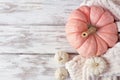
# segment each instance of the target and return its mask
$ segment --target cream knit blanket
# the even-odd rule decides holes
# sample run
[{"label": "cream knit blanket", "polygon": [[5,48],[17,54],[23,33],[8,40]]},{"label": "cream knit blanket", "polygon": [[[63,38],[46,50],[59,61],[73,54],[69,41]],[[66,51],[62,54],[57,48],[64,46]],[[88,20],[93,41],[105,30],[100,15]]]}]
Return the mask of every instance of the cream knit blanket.
[{"label": "cream knit blanket", "polygon": [[[104,74],[100,76],[120,76],[120,42],[118,42],[115,46],[107,51],[105,55],[101,56],[103,57],[107,60],[109,65],[110,65],[108,71]],[[107,9],[114,15],[116,22],[116,23],[118,27],[118,31],[120,32],[120,0],[84,0],[82,4],[81,3],[81,7],[83,5],[89,5],[87,6],[94,5],[98,5],[103,7]],[[86,74],[82,74],[82,70],[81,66],[82,67],[84,63],[83,63],[85,59],[84,60],[83,59],[81,63],[80,59],[81,61],[81,57],[77,62],[73,60],[72,60],[67,63],[66,64],[66,68],[68,69],[68,73],[69,72],[72,79],[73,80],[84,80],[81,78],[83,77],[81,76]],[[108,77],[108,79],[103,77],[102,78],[101,80],[119,80],[115,77]],[[99,80],[97,79],[93,79],[94,80]],[[91,80],[91,79],[87,79],[87,80]]]},{"label": "cream knit blanket", "polygon": [[[117,80],[119,79],[112,79],[117,77],[114,76],[120,76],[120,42],[118,42],[114,47],[109,49],[109,50],[106,52],[107,53],[102,56],[101,57],[105,58],[108,63],[109,67],[106,73],[105,73],[100,76],[111,76],[107,79],[105,77],[101,77],[103,78],[99,80]],[[66,63],[66,67],[69,73],[71,78],[73,79],[71,80],[84,80],[82,76],[84,75],[84,76],[88,73],[84,73],[83,75],[82,71],[83,72],[82,68],[83,70],[82,66],[83,67],[85,60],[83,57],[82,59],[79,55],[74,58],[79,57],[79,59],[77,61],[75,60],[74,59]],[[91,79],[87,79],[85,80],[89,80]],[[96,80],[98,79],[94,79],[92,80]],[[112,76],[114,77],[111,77]]]}]

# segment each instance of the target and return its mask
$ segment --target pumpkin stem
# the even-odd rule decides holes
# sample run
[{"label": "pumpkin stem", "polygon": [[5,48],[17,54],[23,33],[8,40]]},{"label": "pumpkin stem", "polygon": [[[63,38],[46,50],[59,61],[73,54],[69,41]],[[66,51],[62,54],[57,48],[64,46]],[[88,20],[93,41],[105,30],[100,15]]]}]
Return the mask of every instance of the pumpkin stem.
[{"label": "pumpkin stem", "polygon": [[88,30],[84,32],[82,32],[82,37],[86,37],[93,33],[95,33],[97,29],[95,29],[97,28],[91,25],[88,25]]}]

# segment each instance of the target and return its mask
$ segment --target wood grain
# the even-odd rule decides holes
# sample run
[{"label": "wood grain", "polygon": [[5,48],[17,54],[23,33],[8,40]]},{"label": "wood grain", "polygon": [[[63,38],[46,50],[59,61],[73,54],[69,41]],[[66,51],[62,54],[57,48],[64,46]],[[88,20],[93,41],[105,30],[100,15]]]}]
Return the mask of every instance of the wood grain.
[{"label": "wood grain", "polygon": [[[55,80],[54,72],[55,72],[57,68],[62,67],[64,67],[64,65],[58,65],[53,58],[53,55],[47,55],[43,54],[45,55],[0,55],[0,79],[5,80],[42,80],[40,79],[45,80]],[[69,77],[65,80],[70,80]]]},{"label": "wood grain", "polygon": [[[83,0],[0,0],[0,80],[51,80],[55,80],[54,77],[54,71],[60,66],[55,63],[51,54],[55,53],[57,50],[61,50],[73,53],[76,53],[74,49],[70,47],[70,46],[67,41],[65,35],[64,27],[67,20],[67,18],[71,11],[78,7],[82,1]],[[68,80],[70,80],[69,77]]]},{"label": "wood grain", "polygon": [[45,80],[55,80],[54,77],[54,72],[57,67],[54,62],[53,58],[52,57],[54,56],[48,55],[33,55],[35,56],[31,55],[0,55],[0,79],[5,80],[42,80],[40,79]]},{"label": "wood grain", "polygon": [[64,27],[67,20],[67,18],[71,11],[75,9],[79,6],[82,1],[83,0],[71,0],[67,1],[63,0],[21,0],[20,1],[16,0],[0,0],[0,53],[38,53],[42,54],[51,53],[49,54],[54,53],[58,50],[61,50],[73,53],[77,53],[76,52],[68,43],[66,39]]},{"label": "wood grain", "polygon": [[66,20],[66,19],[71,11],[79,6],[82,0],[71,0],[67,1],[61,0],[34,0],[36,1],[32,0],[22,0],[18,1],[14,0],[1,0],[0,3],[0,18],[3,18],[0,21],[1,24],[42,24],[46,25],[44,24],[49,24],[64,25]]},{"label": "wood grain", "polygon": [[[45,55],[0,55],[0,79],[3,80],[42,80],[40,79],[45,80],[55,80],[55,78],[54,73],[56,69],[60,67],[64,67],[64,65],[59,65],[54,61],[53,56],[54,55],[47,55],[43,54]],[[111,79],[109,80],[119,80],[118,77],[112,76],[114,77],[110,77]],[[108,77],[110,76],[106,76],[99,79],[100,80],[107,80],[102,78]],[[66,80],[70,80],[69,76]],[[113,79],[113,78],[117,78],[118,79]],[[72,54],[71,56],[73,56]]]},{"label": "wood grain", "polygon": [[70,52],[75,52],[75,50],[71,48],[67,41],[65,37],[64,27],[68,16],[71,11],[79,6],[82,0],[71,0],[67,1],[63,0],[18,0],[0,0],[0,53],[42,53],[40,54],[49,53],[53,53],[58,50],[64,50]]},{"label": "wood grain", "polygon": [[37,25],[39,26],[30,25],[28,26],[17,26],[19,27],[11,26],[0,26],[0,52],[3,53],[42,53],[40,54],[45,53],[53,53],[57,51],[57,50],[61,50],[69,52],[75,52],[68,43],[66,39],[64,30],[64,26],[45,26]]}]

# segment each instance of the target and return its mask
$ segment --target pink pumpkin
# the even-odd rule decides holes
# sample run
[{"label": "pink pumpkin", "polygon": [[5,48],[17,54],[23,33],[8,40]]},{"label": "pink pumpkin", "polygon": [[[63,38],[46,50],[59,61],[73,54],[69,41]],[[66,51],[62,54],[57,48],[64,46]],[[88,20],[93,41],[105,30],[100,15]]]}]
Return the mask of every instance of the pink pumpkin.
[{"label": "pink pumpkin", "polygon": [[101,7],[97,6],[93,6],[89,7],[87,6],[83,6],[79,8],[72,12],[70,16],[66,25],[66,32],[67,38],[70,44],[77,50],[80,55],[84,57],[88,57],[99,56],[105,53],[109,47],[113,47],[117,41],[118,39],[118,34],[117,27],[114,21],[114,18],[111,13]]}]

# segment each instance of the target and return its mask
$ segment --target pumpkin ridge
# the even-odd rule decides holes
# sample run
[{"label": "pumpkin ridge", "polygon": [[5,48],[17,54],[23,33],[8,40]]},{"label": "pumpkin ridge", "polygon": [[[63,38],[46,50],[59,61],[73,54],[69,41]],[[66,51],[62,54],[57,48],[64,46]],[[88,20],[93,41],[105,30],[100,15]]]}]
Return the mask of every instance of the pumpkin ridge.
[{"label": "pumpkin ridge", "polygon": [[76,48],[77,49],[81,47],[86,41],[89,37],[87,37],[85,41],[84,39],[84,41],[81,45]]},{"label": "pumpkin ridge", "polygon": [[[81,21],[79,21],[72,19],[74,20],[70,20],[66,25],[65,29],[66,33],[69,33],[80,32],[80,33],[86,30],[87,30],[87,24]],[[71,23],[72,23],[72,24],[71,25]]]},{"label": "pumpkin ridge", "polygon": [[104,28],[108,29],[106,28],[110,29],[108,28],[115,28],[113,30],[114,32],[111,31],[111,32],[106,32],[105,30],[106,33],[111,33],[112,32],[114,34],[117,34],[118,30],[117,26],[114,22],[112,23],[111,23],[102,27],[99,28],[98,31],[103,32],[104,32],[104,31],[99,31],[102,29],[103,30]]},{"label": "pumpkin ridge", "polygon": [[[73,17],[68,18],[68,21],[72,19],[79,19],[79,20],[84,22],[87,23],[87,19],[85,14],[81,11],[80,12],[77,8],[75,11],[73,11],[71,15],[69,15]],[[83,19],[84,17],[85,21],[81,19],[79,18],[81,17],[78,17],[77,13],[78,13],[84,16]],[[76,14],[77,16],[76,18],[76,16],[72,16],[72,14]]]},{"label": "pumpkin ridge", "polygon": [[[84,13],[86,12],[84,12],[79,9],[77,10],[81,12],[85,15],[85,16],[87,20],[87,23],[90,23],[90,18],[89,16],[89,20],[88,21],[88,16]],[[90,14],[88,15],[90,16]]]},{"label": "pumpkin ridge", "polygon": [[[98,20],[96,21],[95,26],[98,27],[96,25],[97,23],[105,12],[104,8],[102,8],[104,12],[100,15]],[[90,8],[90,15],[91,13],[91,6]],[[96,6],[99,7],[101,6]],[[91,19],[90,22],[91,24]]]},{"label": "pumpkin ridge", "polygon": [[97,54],[98,48],[97,41],[95,37],[95,35],[93,35],[94,39],[95,39],[96,47],[95,56]]},{"label": "pumpkin ridge", "polygon": [[101,41],[104,41],[107,45],[108,47],[108,43],[103,39],[102,38],[103,37],[99,36],[96,32],[96,35],[101,39],[103,40]]},{"label": "pumpkin ridge", "polygon": [[101,33],[110,34],[117,35],[117,34],[106,32],[98,32]]},{"label": "pumpkin ridge", "polygon": [[90,6],[90,11],[89,16],[90,22],[88,23],[93,24],[91,22],[90,15],[91,11],[91,7]]},{"label": "pumpkin ridge", "polygon": [[[86,41],[89,41],[89,44],[85,51],[86,51],[86,53],[89,53],[89,54],[86,54],[82,52],[82,53],[78,53],[84,57],[86,57],[86,55],[89,57],[95,56],[96,51],[93,50],[95,53],[92,53],[92,55],[91,55],[91,53],[89,53],[89,50],[91,50],[90,48],[92,47],[89,45],[92,44],[92,40],[91,39],[94,39],[95,40],[95,39],[93,35],[90,35],[88,38],[88,39],[86,39],[86,41],[82,44],[82,46],[80,46],[80,48],[77,49],[77,51],[81,49],[81,47],[83,48],[82,46],[83,46],[84,44],[86,44]],[[93,45],[97,45],[97,44],[93,44]],[[89,40],[90,40],[90,41]],[[96,48],[95,49],[96,49]],[[85,55],[84,54],[85,54]]]},{"label": "pumpkin ridge", "polygon": [[103,31],[99,32],[100,33],[112,34],[117,35],[117,32],[116,34],[111,32],[112,33],[108,32],[101,32]]},{"label": "pumpkin ridge", "polygon": [[[117,34],[112,33],[102,32],[98,32],[100,33],[111,34],[117,36]],[[118,41],[118,40],[117,39],[117,41]]]},{"label": "pumpkin ridge", "polygon": [[[108,11],[102,7],[100,6],[94,5],[93,7],[91,6],[86,6],[80,7],[70,14],[67,24],[65,28],[66,33],[66,37],[71,46],[76,49],[80,56],[87,58],[96,56],[100,56],[104,54],[109,49],[107,48],[113,47],[116,43],[118,39],[118,29],[116,24],[115,26],[115,20],[113,15]],[[92,26],[87,26],[90,25]],[[84,34],[85,33],[87,34]]]},{"label": "pumpkin ridge", "polygon": [[95,34],[94,37],[97,45],[96,46],[96,54],[94,55],[97,55],[98,51],[98,43],[96,37],[95,39]]},{"label": "pumpkin ridge", "polygon": [[[89,46],[90,47],[86,49],[90,50],[89,49],[91,46],[90,45],[92,42],[92,40],[91,40]],[[94,38],[95,41],[95,39],[93,35],[89,36]],[[95,52],[92,56],[94,55],[95,57],[96,52],[95,50]],[[88,53],[87,55],[89,55]],[[91,57],[90,55],[89,57]],[[94,44],[93,43],[93,45],[94,45]],[[97,47],[97,44],[96,45]],[[96,49],[97,51],[97,48]],[[91,53],[90,52],[90,54],[91,54]]]},{"label": "pumpkin ridge", "polygon": [[[81,39],[82,43],[80,44],[76,47],[73,47],[76,49],[80,47],[88,38],[89,37],[85,38],[83,38],[82,39],[79,34],[77,37],[77,39],[81,38]],[[67,39],[70,43],[71,46],[73,46],[75,45],[72,45],[70,41],[69,40],[70,33],[67,37]],[[75,34],[75,33],[74,32],[74,34]]]},{"label": "pumpkin ridge", "polygon": [[[101,55],[99,54],[98,53],[98,47],[99,49],[98,44],[100,43],[102,45],[101,41],[99,39],[99,38],[104,42],[107,46],[108,47],[107,43],[100,38],[99,36],[100,35],[95,34],[94,36],[97,36],[97,37],[95,37],[97,46],[97,50],[96,55],[99,56]],[[98,36],[99,37],[98,40],[97,39]],[[105,53],[100,53],[103,54]],[[99,42],[98,42],[98,41],[99,41]]]},{"label": "pumpkin ridge", "polygon": [[[85,39],[87,40],[83,43],[82,44],[82,45],[86,43],[85,42],[89,39]],[[81,45],[78,49],[77,47],[77,50],[81,48]],[[83,54],[85,53],[80,53],[80,55]],[[91,47],[86,48],[89,49]],[[84,55],[83,57],[85,57]]]},{"label": "pumpkin ridge", "polygon": [[97,21],[95,25],[97,27],[96,25],[97,23],[105,12],[105,10],[101,15]]},{"label": "pumpkin ridge", "polygon": [[[110,23],[106,25],[99,28],[100,29],[101,29],[107,26],[108,28],[108,25],[113,24],[115,24],[117,26],[115,28],[117,29],[116,35],[117,34],[119,33],[117,33],[118,31],[118,30],[117,25],[114,23],[116,22],[111,22],[113,23]],[[106,32],[104,33],[108,33],[110,32]],[[115,33],[111,33],[109,34],[113,34]],[[98,31],[99,31],[99,30],[98,29]]]},{"label": "pumpkin ridge", "polygon": [[91,24],[90,18],[91,8],[90,6],[89,18],[89,24]]},{"label": "pumpkin ridge", "polygon": [[114,23],[116,22],[113,22],[109,23],[103,26],[97,27],[99,26],[95,26],[100,29],[104,27],[113,23]]},{"label": "pumpkin ridge", "polygon": [[[100,20],[96,23],[96,27],[100,28],[101,27],[103,26],[98,26],[98,22],[101,20],[105,13],[108,13],[110,18],[111,16],[114,21],[114,16],[113,18],[112,14],[108,11],[105,11],[99,19]],[[109,24],[113,23],[115,22],[113,21],[104,25],[105,26]],[[107,14],[107,16],[108,16],[108,15]]]},{"label": "pumpkin ridge", "polygon": [[76,18],[72,18],[68,20],[68,21],[72,19],[75,20],[77,20],[86,24],[88,23],[84,21]]},{"label": "pumpkin ridge", "polygon": [[[112,34],[112,36],[115,36],[114,43],[114,44],[108,42],[107,40],[106,42],[106,38],[102,37],[101,36],[101,35],[102,34],[106,35],[105,34],[109,35],[106,33],[103,33],[99,34],[98,35],[108,44],[108,47],[113,47],[113,45],[118,41],[118,36],[116,34]],[[115,39],[116,39],[116,40],[115,41]],[[112,42],[113,42],[113,41],[112,40]],[[112,45],[111,46],[111,44],[112,44]]]}]

